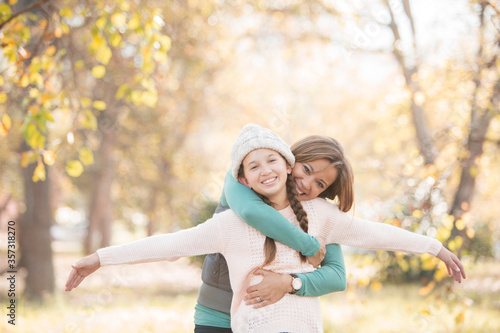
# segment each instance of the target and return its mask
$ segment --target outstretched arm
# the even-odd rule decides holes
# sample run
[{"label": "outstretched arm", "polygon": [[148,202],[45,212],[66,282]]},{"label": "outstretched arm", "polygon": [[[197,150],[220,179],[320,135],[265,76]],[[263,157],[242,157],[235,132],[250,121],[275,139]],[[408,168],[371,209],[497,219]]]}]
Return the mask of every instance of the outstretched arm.
[{"label": "outstretched arm", "polygon": [[342,212],[334,205],[325,201],[318,200],[314,202],[317,206],[317,214],[326,214],[328,220],[323,226],[327,243],[337,243],[372,250],[379,250],[396,251],[417,254],[429,253],[439,258],[446,264],[448,271],[451,276],[452,270],[456,281],[461,283],[461,278],[465,278],[465,272],[463,267],[458,258],[449,251],[437,240],[427,236],[417,234],[388,224],[373,222],[357,218]]},{"label": "outstretched arm", "polygon": [[199,255],[203,254],[223,252],[225,245],[221,238],[220,230],[217,219],[213,218],[195,227],[174,233],[158,235],[149,237],[121,245],[113,246],[100,249],[96,253],[84,258],[73,265],[66,284],[66,291],[70,291],[76,287],[88,276],[97,270],[100,266],[111,265],[128,264],[152,262],[165,260],[174,261],[181,257]]},{"label": "outstretched arm", "polygon": [[318,240],[312,236],[306,233],[291,223],[276,210],[262,201],[251,189],[241,184],[233,178],[229,170],[226,175],[223,192],[221,199],[222,204],[229,207],[249,225],[258,230],[265,235],[291,247],[306,256],[313,256],[320,250],[320,244]]}]

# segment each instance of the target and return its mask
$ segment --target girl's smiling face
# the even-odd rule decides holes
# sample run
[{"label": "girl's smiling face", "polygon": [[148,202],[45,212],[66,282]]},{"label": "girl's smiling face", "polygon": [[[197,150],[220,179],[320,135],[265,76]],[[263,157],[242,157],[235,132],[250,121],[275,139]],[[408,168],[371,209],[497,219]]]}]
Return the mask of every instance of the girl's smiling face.
[{"label": "girl's smiling face", "polygon": [[331,163],[326,159],[320,159],[308,162],[296,162],[294,167],[292,173],[299,195],[298,199],[302,201],[311,200],[315,198],[329,187],[336,179],[338,175],[337,169],[331,165]]},{"label": "girl's smiling face", "polygon": [[286,200],[286,183],[288,175],[292,170],[290,166],[282,156],[276,151],[262,148],[254,150],[245,157],[242,163],[243,169],[243,173],[238,180],[243,184],[249,187],[258,193],[267,197],[275,204],[280,206],[283,200]]}]

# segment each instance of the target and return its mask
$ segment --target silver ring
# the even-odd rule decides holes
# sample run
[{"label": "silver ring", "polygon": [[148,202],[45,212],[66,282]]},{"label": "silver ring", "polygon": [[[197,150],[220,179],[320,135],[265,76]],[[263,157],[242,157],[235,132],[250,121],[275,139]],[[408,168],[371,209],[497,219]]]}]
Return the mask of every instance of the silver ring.
[{"label": "silver ring", "polygon": [[259,303],[263,301],[262,300],[259,295],[258,297],[257,295],[256,299],[258,303],[259,301]]}]

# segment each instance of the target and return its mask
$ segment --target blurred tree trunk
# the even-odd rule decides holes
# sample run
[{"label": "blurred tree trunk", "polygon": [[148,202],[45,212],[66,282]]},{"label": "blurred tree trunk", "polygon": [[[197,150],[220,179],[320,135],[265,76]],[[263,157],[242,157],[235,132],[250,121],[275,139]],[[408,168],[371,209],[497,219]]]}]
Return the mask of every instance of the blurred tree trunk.
[{"label": "blurred tree trunk", "polygon": [[[472,98],[470,117],[469,133],[466,145],[466,153],[461,162],[462,169],[459,184],[451,207],[449,213],[454,216],[456,220],[460,219],[464,212],[468,211],[474,193],[476,181],[476,176],[478,173],[478,159],[483,153],[483,145],[486,140],[486,135],[491,121],[494,115],[499,113],[500,91],[500,78],[498,74],[498,55],[500,39],[500,31],[496,31],[496,43],[495,49],[490,58],[485,54],[485,11],[487,7],[487,3],[482,3],[478,16],[479,20],[479,45],[476,60],[477,68],[473,79],[474,87],[474,94]],[[479,99],[484,98],[484,90],[489,91],[488,95],[488,101],[485,108],[485,103],[479,103]],[[454,236],[458,234],[463,235],[465,229],[457,228],[456,222],[453,231]],[[487,82],[491,80],[492,73],[494,73],[496,80],[492,86]],[[500,16],[498,12],[496,16]]]},{"label": "blurred tree trunk", "polygon": [[[50,228],[53,221],[50,200],[50,179],[49,172],[46,172],[46,181],[33,182],[32,177],[37,163],[28,166],[22,169],[22,174],[24,182],[25,203],[26,209],[21,218],[21,222],[19,226],[19,244],[21,256],[20,266],[26,268],[27,272],[25,283],[25,293],[28,298],[40,299],[46,293],[51,293],[54,291],[55,283],[52,254]],[[25,144],[22,151],[25,151],[29,149]]]},{"label": "blurred tree trunk", "polygon": [[84,241],[84,250],[87,255],[99,248],[110,246],[111,242],[111,238],[113,217],[113,204],[111,198],[111,188],[114,177],[114,167],[113,152],[115,147],[116,137],[116,129],[117,103],[114,99],[117,89],[114,85],[109,85],[103,82],[97,90],[103,94],[98,97],[106,102],[107,109],[101,113],[98,118],[99,128],[102,138],[99,149],[96,153],[95,168],[93,173],[94,183],[94,187],[90,194],[89,217],[89,223],[87,235]]},{"label": "blurred tree trunk", "polygon": [[[500,32],[495,31],[497,37],[494,48],[496,52],[492,52],[493,56],[489,58],[485,55],[484,49],[487,43],[484,38],[485,30],[485,11],[488,5],[484,1],[479,12],[479,42],[476,60],[477,69],[474,75],[473,82],[475,87],[470,108],[470,117],[469,134],[464,147],[465,151],[460,165],[461,171],[460,181],[454,195],[454,199],[449,212],[455,219],[452,235],[464,235],[466,230],[462,225],[457,226],[457,222],[462,216],[464,212],[469,210],[475,188],[478,171],[478,159],[483,153],[483,145],[486,140],[486,134],[493,115],[499,113],[498,107],[500,100],[500,80],[497,67],[498,49],[500,42]],[[416,42],[416,33],[414,27],[409,0],[402,0],[404,14],[410,23],[413,42],[413,52],[411,56],[403,54],[398,46],[401,42],[400,28],[394,17],[394,11],[388,1],[384,0],[390,14],[391,19],[389,25],[394,37],[393,53],[403,72],[407,86],[411,93],[411,109],[416,135],[420,150],[426,164],[433,164],[438,153],[424,118],[424,110],[419,104],[415,97],[420,91],[416,77],[419,67],[419,63]],[[480,94],[484,95],[484,91],[489,91],[487,107],[484,107],[484,103],[478,104]],[[495,73],[496,81],[492,88],[489,82],[492,75],[485,75],[486,72]]]},{"label": "blurred tree trunk", "polygon": [[416,33],[409,0],[403,0],[402,3],[406,17],[410,23],[412,36],[412,53],[410,59],[406,58],[401,49],[401,37],[400,28],[397,23],[394,16],[394,12],[388,0],[384,0],[386,6],[390,14],[390,21],[389,25],[394,37],[393,48],[392,52],[396,59],[403,73],[405,79],[405,83],[411,95],[410,107],[420,153],[424,158],[424,164],[434,164],[437,153],[437,150],[427,127],[425,117],[425,112],[418,99],[418,95],[422,94],[416,77],[420,66],[420,61],[418,55],[418,48],[416,42]]}]

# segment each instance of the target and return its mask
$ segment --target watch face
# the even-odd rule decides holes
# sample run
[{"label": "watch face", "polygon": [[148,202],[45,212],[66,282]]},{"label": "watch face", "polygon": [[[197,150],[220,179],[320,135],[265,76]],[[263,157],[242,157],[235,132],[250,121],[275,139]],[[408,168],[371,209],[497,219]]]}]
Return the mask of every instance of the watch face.
[{"label": "watch face", "polygon": [[301,289],[302,285],[302,282],[300,278],[294,278],[292,282],[292,286],[296,291],[300,289]]}]

